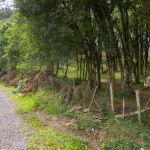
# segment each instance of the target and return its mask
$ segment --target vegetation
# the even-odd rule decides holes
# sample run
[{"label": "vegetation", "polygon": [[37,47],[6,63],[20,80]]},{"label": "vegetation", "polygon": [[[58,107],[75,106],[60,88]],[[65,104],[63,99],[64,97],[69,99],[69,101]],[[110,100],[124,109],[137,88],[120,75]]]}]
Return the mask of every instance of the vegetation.
[{"label": "vegetation", "polygon": [[[107,64],[106,70],[108,69],[110,81],[115,88],[115,71],[119,69],[121,76],[122,91],[121,92],[125,94],[133,90],[132,82],[139,83],[140,81],[140,76],[143,75],[148,68],[148,35],[149,25],[147,19],[149,15],[143,9],[142,1],[138,0],[138,1],[133,0],[127,1],[108,1],[102,0],[101,2],[95,1],[81,1],[79,2],[74,0],[70,1],[44,1],[40,2],[36,1],[25,1],[23,2],[15,0],[17,11],[15,9],[13,16],[13,21],[11,26],[6,32],[1,34],[7,39],[9,44],[5,45],[3,56],[11,66],[4,67],[8,70],[17,69],[25,74],[29,74],[37,69],[41,69],[46,67],[51,69],[57,75],[59,67],[66,65],[67,67],[63,75],[67,77],[67,70],[71,60],[76,60],[77,77],[83,80],[87,80],[90,87],[98,86],[98,88],[101,88],[101,74],[104,70],[104,66],[102,61],[106,58],[105,64]],[[27,64],[28,68],[25,67]]]},{"label": "vegetation", "polygon": [[[62,116],[76,121],[73,124],[75,130],[79,130],[87,134],[97,138],[101,136],[98,147],[103,150],[112,149],[149,149],[150,145],[149,132],[149,112],[142,114],[142,126],[138,125],[137,116],[129,117],[126,119],[115,119],[115,114],[122,114],[122,99],[125,99],[125,113],[136,111],[135,94],[134,90],[140,90],[141,109],[149,108],[150,103],[149,100],[149,87],[145,88],[144,83],[150,84],[148,79],[150,66],[149,57],[150,14],[149,7],[149,0],[103,0],[99,1],[93,0],[44,0],[40,1],[28,0],[25,1],[15,0],[16,9],[1,9],[0,14],[0,71],[1,81],[6,81],[8,85],[12,85],[17,87],[13,91],[16,101],[21,107],[16,111],[23,116],[28,114],[27,121],[34,126],[34,131],[29,145],[29,149],[47,149],[51,146],[52,149],[84,149],[88,149],[87,143],[82,142],[77,139],[58,132],[45,126],[44,122],[34,114],[39,111],[45,112],[54,117]],[[110,99],[114,102],[110,104]],[[59,141],[57,136],[61,137]]]},{"label": "vegetation", "polygon": [[[36,94],[27,96],[19,95],[13,92],[14,88],[9,87],[9,91],[12,91],[11,97],[13,98],[18,105],[18,109],[15,111],[18,113],[25,119],[29,126],[32,131],[28,133],[30,138],[28,146],[28,149],[69,149],[81,149],[81,148],[85,150],[92,149],[91,144],[92,141],[85,139],[84,134],[81,140],[72,136],[68,136],[69,132],[73,132],[73,130],[68,130],[68,134],[65,130],[65,134],[63,131],[65,127],[59,131],[55,129],[57,127],[52,123],[51,118],[55,123],[55,117],[49,118],[48,121],[43,121],[44,116],[39,117],[39,115],[36,115],[36,112],[43,110],[51,115],[54,115],[58,117],[58,125],[60,122],[59,118],[60,112],[62,116],[63,115],[75,118],[75,119],[79,120],[74,127],[77,131],[80,130],[85,131],[86,136],[94,137],[98,139],[99,143],[97,148],[103,150],[112,149],[121,150],[119,149],[129,150],[131,149],[136,150],[141,149],[148,150],[150,146],[150,140],[149,138],[150,130],[143,126],[138,126],[136,118],[126,119],[120,119],[116,122],[114,118],[109,115],[110,119],[103,122],[98,122],[100,123],[93,122],[93,117],[92,113],[83,113],[80,111],[73,112],[75,113],[70,112],[71,108],[63,105],[60,102],[58,106],[58,99],[55,99],[52,104],[49,98],[49,94],[54,94],[54,91],[46,91],[45,88],[37,90]],[[147,119],[149,115],[147,112]],[[69,122],[63,122],[67,124]],[[0,86],[4,88],[3,85]],[[59,125],[62,126],[62,124]]]}]

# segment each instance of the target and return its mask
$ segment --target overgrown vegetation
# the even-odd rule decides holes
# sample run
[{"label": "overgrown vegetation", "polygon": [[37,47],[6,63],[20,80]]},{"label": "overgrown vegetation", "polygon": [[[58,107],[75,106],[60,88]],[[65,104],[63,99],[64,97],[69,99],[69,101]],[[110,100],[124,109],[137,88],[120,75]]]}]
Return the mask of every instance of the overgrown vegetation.
[{"label": "overgrown vegetation", "polygon": [[[46,126],[34,113],[40,111],[56,117],[62,116],[74,121],[67,124],[73,126],[74,130],[83,132],[88,135],[99,140],[99,144],[96,148],[104,150],[111,149],[118,150],[123,149],[128,150],[133,149],[150,149],[149,136],[150,112],[142,113],[142,126],[138,125],[137,116],[133,116],[123,120],[117,119],[116,121],[114,115],[123,113],[122,100],[125,99],[125,113],[136,111],[135,90],[140,90],[141,109],[149,108],[150,104],[149,99],[150,95],[150,91],[149,87],[145,88],[143,83],[150,84],[149,79],[150,74],[149,71],[150,66],[149,57],[149,40],[150,22],[149,1],[135,0],[103,0],[99,1],[85,0],[72,0],[68,1],[64,0],[59,0],[25,1],[15,0],[16,9],[2,9],[0,12],[2,14],[0,18],[0,80],[5,82],[9,85],[17,87],[12,90],[15,98],[20,107],[16,112],[23,116],[27,115],[27,121],[35,127],[32,140],[30,142],[29,149],[67,149],[88,149],[85,143],[71,137],[44,127]],[[61,137],[59,141],[57,135]],[[112,101],[110,102],[110,96]]]},{"label": "overgrown vegetation", "polygon": [[[28,147],[30,149],[40,149],[45,148],[50,149],[58,149],[58,148],[62,149],[66,148],[71,149],[77,149],[82,148],[82,142],[72,137],[69,137],[63,133],[61,133],[50,127],[37,116],[36,117],[36,112],[42,110],[49,114],[57,117],[61,115],[71,118],[75,119],[73,126],[74,130],[78,130],[85,131],[82,133],[89,135],[94,138],[94,137],[99,140],[99,149],[105,150],[112,149],[120,150],[121,149],[130,149],[137,150],[143,148],[144,150],[148,150],[150,146],[149,138],[150,130],[144,126],[144,120],[142,126],[139,127],[136,116],[132,119],[126,118],[128,119],[120,119],[116,121],[113,116],[109,115],[109,119],[105,121],[94,122],[94,116],[92,112],[83,113],[80,109],[78,110],[72,111],[74,106],[68,106],[65,102],[58,98],[54,90],[49,90],[49,88],[39,88],[37,92],[33,95],[26,95],[26,96],[14,93],[12,89],[13,98],[18,104],[19,108],[16,112],[22,115],[23,118],[28,122],[31,127],[33,131],[31,135],[30,134],[31,139]],[[84,143],[83,141],[83,149],[87,149],[89,140]],[[148,113],[145,119],[150,117]],[[146,125],[148,125],[148,119]],[[105,103],[104,106],[105,108]]]}]

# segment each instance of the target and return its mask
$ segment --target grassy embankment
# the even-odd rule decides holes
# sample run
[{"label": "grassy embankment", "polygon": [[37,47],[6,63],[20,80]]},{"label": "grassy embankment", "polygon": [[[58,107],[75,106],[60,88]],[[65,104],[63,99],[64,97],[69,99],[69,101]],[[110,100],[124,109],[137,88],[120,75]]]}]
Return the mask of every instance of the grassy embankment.
[{"label": "grassy embankment", "polygon": [[[37,117],[32,113],[38,109],[46,109],[44,110],[50,113],[51,112],[47,110],[51,110],[53,114],[56,114],[56,110],[57,104],[53,105],[54,103],[53,101],[51,106],[50,102],[46,108],[44,100],[47,101],[46,99],[48,99],[49,95],[53,93],[52,91],[48,92],[46,91],[48,90],[41,89],[34,95],[27,96],[23,96],[16,94],[14,94],[14,88],[10,87],[5,87],[3,83],[1,83],[0,87],[6,89],[4,90],[9,91],[9,95],[15,102],[18,106],[18,108],[15,113],[21,114],[22,117],[28,125],[28,129],[29,127],[31,129],[25,133],[29,134],[30,139],[28,145],[28,149],[31,150],[79,150],[90,150],[86,144],[86,142],[78,139],[70,135],[61,132],[47,126]],[[41,101],[41,104],[38,102]]]},{"label": "grassy embankment", "polygon": [[[107,121],[98,123],[93,122],[94,118],[91,112],[85,114],[78,111],[71,113],[69,111],[72,106],[67,106],[64,102],[60,97],[60,95],[56,94],[54,90],[50,88],[39,88],[35,94],[26,96],[18,95],[18,93],[12,92],[11,95],[19,107],[16,112],[22,115],[22,116],[31,127],[32,131],[31,133],[31,138],[29,142],[28,148],[32,150],[36,149],[36,150],[40,149],[55,150],[59,149],[66,150],[82,150],[90,149],[87,145],[89,141],[85,142],[73,137],[63,133],[55,130],[54,128],[50,128],[43,123],[37,116],[35,116],[33,112],[40,110],[55,116],[62,115],[77,119],[78,121],[75,127],[76,130],[82,130],[86,132],[90,133],[91,129],[100,129],[99,136],[95,133],[91,136],[98,138],[100,138],[99,148],[102,150],[133,150],[137,150],[142,148],[145,150],[150,150],[150,131],[145,125],[150,124],[150,113],[145,113],[147,114],[142,115],[142,126],[138,125],[137,120],[137,116],[132,117],[127,119],[119,119],[117,122],[114,118],[110,110],[106,108],[106,102],[109,98],[109,90],[107,87],[103,87],[101,93],[96,97],[103,97],[104,102],[99,106],[99,110],[109,119]],[[116,91],[115,97],[117,102],[124,97]],[[89,106],[86,101],[81,102],[81,100],[77,100],[74,104],[80,104],[85,106]],[[134,96],[126,97],[126,101],[129,103],[135,101]],[[107,80],[109,75],[105,74],[103,79]],[[117,82],[119,82],[119,76],[120,75],[116,74]],[[74,73],[75,69],[72,69],[71,78]],[[9,88],[9,91],[16,91],[12,88]],[[148,88],[146,92],[150,92]],[[137,84],[135,88],[139,87]],[[83,89],[86,87],[80,87]]]}]

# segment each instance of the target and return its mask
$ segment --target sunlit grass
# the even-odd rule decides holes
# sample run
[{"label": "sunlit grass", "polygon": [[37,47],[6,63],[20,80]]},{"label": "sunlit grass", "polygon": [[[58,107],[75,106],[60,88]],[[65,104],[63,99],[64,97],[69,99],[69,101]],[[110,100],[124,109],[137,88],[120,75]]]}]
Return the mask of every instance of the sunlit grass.
[{"label": "sunlit grass", "polygon": [[[68,70],[67,77],[70,78],[76,78],[77,74],[77,68],[75,67],[70,66],[72,67],[70,67],[69,65]],[[66,67],[65,67],[61,69],[59,69],[58,73],[58,77],[63,77],[65,73]]]},{"label": "sunlit grass", "polygon": [[69,135],[66,135],[60,132],[53,129],[45,129],[43,130],[38,130],[35,137],[30,140],[30,143],[28,147],[29,150],[89,150],[91,149],[87,147],[85,142],[81,142],[80,140]]},{"label": "sunlit grass", "polygon": [[44,88],[40,88],[37,92],[32,95],[28,95],[24,96],[16,93],[11,92],[15,89],[12,87],[5,87],[3,83],[0,83],[0,87],[7,91],[9,96],[15,101],[19,108],[15,111],[23,116],[21,117],[28,123],[29,127],[31,126],[29,135],[30,135],[27,149],[30,150],[91,150],[88,147],[86,142],[82,141],[79,139],[67,134],[57,131],[53,128],[49,126],[45,126],[45,125],[40,119],[35,116],[33,112],[38,109],[40,108],[52,114],[57,114],[58,108],[58,100],[49,98],[49,96],[54,94],[54,91],[49,89]]},{"label": "sunlit grass", "polygon": [[39,129],[40,127],[41,129],[44,128],[44,124],[41,120],[40,122],[40,119],[35,116],[31,114],[29,114],[25,119],[30,125],[31,123],[33,127],[34,125],[34,127]]}]

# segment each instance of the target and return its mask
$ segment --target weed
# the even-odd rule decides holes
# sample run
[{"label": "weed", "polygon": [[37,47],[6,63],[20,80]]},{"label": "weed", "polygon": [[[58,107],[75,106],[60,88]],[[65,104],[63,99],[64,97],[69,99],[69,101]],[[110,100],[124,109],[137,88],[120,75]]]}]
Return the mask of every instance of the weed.
[{"label": "weed", "polygon": [[52,129],[44,129],[46,130],[41,130],[36,133],[36,137],[35,137],[30,140],[30,144],[28,145],[28,149],[31,150],[91,150],[86,146],[86,142],[82,141],[71,136],[64,135],[63,133],[56,131]]},{"label": "weed", "polygon": [[75,127],[76,130],[83,130],[90,131],[92,127],[93,128],[94,128],[98,126],[98,123],[97,123],[93,121],[94,119],[93,115],[90,113],[83,114],[81,111],[76,111],[72,114],[69,114],[69,116],[75,118],[77,121],[78,119],[78,121]]},{"label": "weed", "polygon": [[123,150],[131,150],[129,149],[137,150],[141,148],[142,148],[145,150],[149,150],[150,148],[150,139],[149,134],[150,136],[150,131],[141,126],[139,126],[131,121],[129,120],[120,119],[119,122],[119,124],[115,122],[115,120],[111,119],[113,120],[108,120],[103,126],[103,131],[101,136],[102,136],[104,140],[102,140],[101,146],[101,150],[110,150],[108,149],[114,150],[118,150],[122,149]]},{"label": "weed", "polygon": [[103,99],[100,104],[100,112],[101,116],[106,116],[107,114],[107,101],[104,99]]},{"label": "weed", "polygon": [[116,139],[115,139],[111,142],[105,141],[107,142],[102,143],[101,146],[100,150],[138,150],[139,149],[139,145],[132,141],[125,141],[121,140],[118,138]]},{"label": "weed", "polygon": [[50,100],[44,110],[44,111],[54,115],[57,115],[58,114],[58,110],[60,106],[60,103],[57,98],[53,98],[55,99]]},{"label": "weed", "polygon": [[21,97],[16,97],[18,104],[19,102],[19,107],[17,111],[15,112],[20,113],[22,114],[23,113],[28,113],[28,112],[36,110],[39,106],[39,103],[37,101],[33,100],[31,96],[25,96],[27,97],[19,96]]},{"label": "weed", "polygon": [[44,127],[44,123],[39,120],[40,119],[32,115],[29,115],[26,119],[28,123],[30,123],[36,127],[37,128]]},{"label": "weed", "polygon": [[1,69],[0,72],[0,77],[1,77],[7,73],[7,70],[3,69]]},{"label": "weed", "polygon": [[90,131],[90,129],[96,126],[96,123],[93,122],[94,119],[92,115],[88,113],[86,114],[83,115],[83,113],[80,117],[78,122],[76,126],[76,129],[82,130],[85,129]]},{"label": "weed", "polygon": [[77,91],[76,96],[77,94],[77,99],[79,100],[83,98],[83,94],[80,88],[78,88]]},{"label": "weed", "polygon": [[61,115],[67,115],[65,116],[69,115],[70,106],[65,103],[62,103],[60,107],[58,107],[57,111],[58,109],[58,114]]}]

